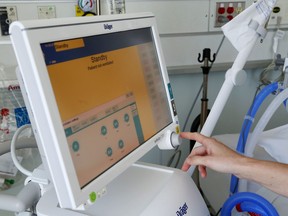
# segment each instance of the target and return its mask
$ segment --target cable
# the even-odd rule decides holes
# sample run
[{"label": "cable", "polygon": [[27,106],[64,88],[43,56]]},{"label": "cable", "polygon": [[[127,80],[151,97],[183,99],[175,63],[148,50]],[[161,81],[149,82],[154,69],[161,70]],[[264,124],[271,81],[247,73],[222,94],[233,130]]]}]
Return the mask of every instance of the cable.
[{"label": "cable", "polygon": [[171,167],[171,165],[173,162],[177,154],[178,154],[177,160],[174,167],[175,168],[177,167],[180,161],[181,156],[182,152],[182,151],[178,149],[179,146],[177,146],[177,150],[176,149],[174,153],[170,158],[170,159],[167,164],[168,167]]},{"label": "cable", "polygon": [[203,81],[202,83],[193,102],[191,107],[189,111],[183,127],[182,131],[185,131],[189,118],[189,115],[190,117],[192,112],[195,107],[197,101],[203,88]]},{"label": "cable", "polygon": [[32,172],[29,171],[22,166],[19,162],[16,155],[16,143],[18,139],[19,136],[22,132],[23,131],[28,128],[31,128],[31,125],[27,124],[26,124],[17,129],[14,135],[13,136],[11,143],[11,156],[15,166],[16,166],[17,169],[25,175],[28,176],[32,176]]},{"label": "cable", "polygon": [[[225,36],[224,34],[217,49],[215,55],[215,60],[223,44],[225,37]],[[212,69],[212,67],[214,63],[213,61],[210,66]]]},{"label": "cable", "polygon": [[222,210],[222,208],[220,208],[215,215],[216,216],[218,216]]}]

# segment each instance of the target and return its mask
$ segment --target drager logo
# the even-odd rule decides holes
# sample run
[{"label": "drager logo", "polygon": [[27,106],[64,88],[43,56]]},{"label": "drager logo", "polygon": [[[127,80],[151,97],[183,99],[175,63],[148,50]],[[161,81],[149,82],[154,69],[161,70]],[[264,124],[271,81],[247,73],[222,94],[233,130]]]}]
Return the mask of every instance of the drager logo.
[{"label": "drager logo", "polygon": [[104,29],[106,29],[111,30],[113,27],[113,25],[109,24],[104,24]]},{"label": "drager logo", "polygon": [[184,205],[179,207],[179,209],[176,213],[177,216],[183,216],[187,214],[188,206],[186,202]]}]

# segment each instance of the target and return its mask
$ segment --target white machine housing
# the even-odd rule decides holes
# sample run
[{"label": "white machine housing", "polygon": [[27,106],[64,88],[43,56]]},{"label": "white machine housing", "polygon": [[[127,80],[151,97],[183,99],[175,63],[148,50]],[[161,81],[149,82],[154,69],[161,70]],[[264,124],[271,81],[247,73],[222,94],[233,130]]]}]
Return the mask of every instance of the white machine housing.
[{"label": "white machine housing", "polygon": [[133,216],[137,215],[142,216],[160,215],[171,216],[209,216],[210,214],[202,197],[191,177],[184,172],[178,169],[143,163],[136,163],[131,166],[119,176],[109,183],[103,192],[102,197],[96,202],[84,211],[75,211],[59,208],[56,194],[54,190],[47,192],[40,200],[37,205],[37,212],[38,216],[82,216],[86,215],[101,216],[113,216],[118,215]]}]

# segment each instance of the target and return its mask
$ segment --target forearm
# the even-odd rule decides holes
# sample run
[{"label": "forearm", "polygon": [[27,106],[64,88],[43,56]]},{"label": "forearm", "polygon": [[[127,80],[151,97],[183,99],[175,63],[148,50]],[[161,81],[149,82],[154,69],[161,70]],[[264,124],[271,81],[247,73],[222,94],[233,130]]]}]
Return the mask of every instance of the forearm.
[{"label": "forearm", "polygon": [[288,165],[275,162],[258,160],[251,158],[242,157],[241,163],[235,164],[235,168],[233,174],[240,178],[251,180],[260,184],[275,192],[288,197]]},{"label": "forearm", "polygon": [[251,158],[249,158],[237,153],[226,146],[222,143],[216,140],[202,135],[197,133],[182,132],[180,137],[187,139],[194,140],[202,144],[202,145],[194,149],[186,159],[182,167],[182,170],[187,171],[189,167],[195,165],[199,166],[199,170],[202,177],[206,177],[207,173],[206,171],[206,167],[210,168],[216,171],[226,173],[231,173],[235,175],[240,178],[250,180],[258,183],[266,187],[275,192],[288,197],[288,164],[283,164],[275,162],[258,160]]}]

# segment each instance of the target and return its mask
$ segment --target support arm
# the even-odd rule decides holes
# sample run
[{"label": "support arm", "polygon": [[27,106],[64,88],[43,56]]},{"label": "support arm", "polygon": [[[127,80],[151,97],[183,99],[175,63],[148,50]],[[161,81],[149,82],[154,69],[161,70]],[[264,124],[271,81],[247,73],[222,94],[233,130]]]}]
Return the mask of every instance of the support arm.
[{"label": "support arm", "polygon": [[39,200],[40,196],[40,188],[38,184],[36,183],[28,183],[16,196],[1,194],[0,195],[0,209],[7,211],[16,212],[23,212],[29,208],[30,208]]}]

